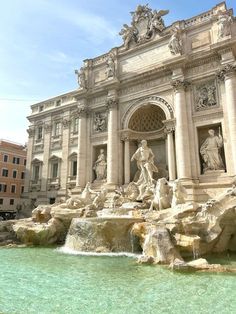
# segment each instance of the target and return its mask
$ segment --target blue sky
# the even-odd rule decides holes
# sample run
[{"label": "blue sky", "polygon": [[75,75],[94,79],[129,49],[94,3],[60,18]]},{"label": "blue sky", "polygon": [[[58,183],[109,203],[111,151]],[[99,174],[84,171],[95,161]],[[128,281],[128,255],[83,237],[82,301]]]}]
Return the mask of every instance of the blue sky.
[{"label": "blue sky", "polygon": [[[107,1],[101,0],[10,0],[1,2],[0,7],[0,110],[0,137],[22,143],[27,141],[26,129],[28,125],[26,117],[30,112],[30,105],[39,101],[76,89],[77,85],[74,69],[79,68],[84,59],[95,57],[109,50],[113,47],[121,45],[122,41],[118,34],[123,24],[130,24],[130,16],[129,12],[134,10],[138,4],[144,4],[148,2],[150,7],[154,9],[169,9],[170,13],[164,18],[167,26],[175,21],[189,18],[213,7],[221,1],[204,0],[206,1],[174,0],[139,1],[133,0],[111,0]],[[236,9],[236,0],[227,0],[227,7]]]}]

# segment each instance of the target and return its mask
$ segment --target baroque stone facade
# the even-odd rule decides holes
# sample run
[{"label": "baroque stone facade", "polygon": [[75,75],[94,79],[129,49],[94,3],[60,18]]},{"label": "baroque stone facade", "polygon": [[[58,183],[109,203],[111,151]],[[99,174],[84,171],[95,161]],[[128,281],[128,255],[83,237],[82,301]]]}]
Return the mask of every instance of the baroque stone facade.
[{"label": "baroque stone facade", "polygon": [[139,5],[132,14],[130,25],[125,24],[120,33],[123,39],[123,46],[111,49],[108,53],[93,59],[85,60],[80,70],[74,71],[78,77],[78,89],[63,95],[33,105],[31,114],[28,118],[30,122],[27,161],[27,176],[25,184],[25,195],[32,201],[37,200],[38,203],[52,202],[61,197],[65,198],[83,188],[87,182],[92,182],[96,188],[105,185],[111,189],[120,185],[127,184],[138,177],[138,169],[136,164],[129,161],[137,150],[142,140],[146,140],[154,155],[154,162],[160,171],[154,174],[155,179],[165,177],[172,181],[179,178],[187,189],[189,199],[204,200],[217,194],[218,190],[230,185],[236,174],[236,32],[236,23],[231,9],[223,2],[208,11],[190,19],[176,22],[169,26],[164,25],[164,17],[169,10],[156,11],[146,6]]}]

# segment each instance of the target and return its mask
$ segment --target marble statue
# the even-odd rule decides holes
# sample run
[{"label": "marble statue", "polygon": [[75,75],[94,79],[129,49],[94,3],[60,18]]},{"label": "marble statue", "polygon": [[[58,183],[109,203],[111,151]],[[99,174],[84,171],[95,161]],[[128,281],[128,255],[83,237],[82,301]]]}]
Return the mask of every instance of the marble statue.
[{"label": "marble statue", "polygon": [[91,189],[91,184],[92,183],[88,182],[85,187],[80,196],[73,196],[68,199],[65,204],[61,204],[60,207],[64,208],[75,209],[81,208],[87,205],[92,204],[93,200],[93,199],[92,195],[97,193]]},{"label": "marble statue", "polygon": [[126,50],[127,48],[128,50],[130,42],[135,41],[133,42],[137,42],[137,31],[134,26],[129,27],[127,24],[123,24],[123,27],[119,33],[122,37],[124,42],[124,46]]},{"label": "marble statue", "polygon": [[172,195],[171,193],[171,189],[166,178],[161,178],[157,181],[156,186],[154,192],[154,197],[151,203],[149,210],[157,209],[158,210],[166,209],[171,207],[171,199]]},{"label": "marble statue", "polygon": [[152,12],[152,11],[148,6],[148,4],[144,5],[138,5],[135,11],[134,12],[130,12],[132,16],[132,23],[137,23],[141,20],[140,19],[144,18],[144,19],[151,16]]},{"label": "marble statue", "polygon": [[81,71],[75,70],[75,74],[77,75],[78,84],[81,88],[85,88],[87,87],[86,84],[87,86],[86,82],[86,78],[85,71],[83,67],[81,67],[80,70]]},{"label": "marble statue", "polygon": [[165,29],[164,20],[163,22],[162,16],[163,16],[169,13],[169,10],[162,10],[158,11],[153,9],[152,16],[150,23],[150,32],[155,33],[153,32],[159,31],[157,32],[161,32]]},{"label": "marble statue", "polygon": [[220,132],[220,128],[219,130],[219,134],[215,136],[215,132],[212,128],[208,130],[209,135],[203,143],[200,148],[200,153],[204,161],[204,172],[209,171],[219,170],[223,170],[225,169],[220,153],[220,149],[222,148],[223,144],[223,139]]},{"label": "marble statue", "polygon": [[162,33],[165,28],[164,22],[162,16],[166,15],[170,11],[166,10],[161,10],[159,11],[150,9],[147,4],[145,5],[138,5],[135,11],[131,13],[132,17],[131,26],[124,24],[122,29],[119,34],[123,36],[124,43],[125,49],[128,49],[131,42],[133,42],[136,44],[140,44],[144,43],[152,38],[157,33]]},{"label": "marble statue", "polygon": [[96,113],[94,117],[94,128],[95,132],[105,132],[107,129],[107,121],[106,123],[107,118],[105,114],[103,113]]},{"label": "marble statue", "polygon": [[229,35],[230,35],[230,25],[232,21],[232,18],[227,12],[225,13],[221,11],[219,11],[218,14],[218,23],[217,21],[218,27],[218,39],[221,39]]},{"label": "marble statue", "polygon": [[107,171],[107,166],[106,157],[104,151],[104,149],[100,149],[100,154],[98,156],[96,161],[95,162],[93,169],[95,170],[96,176],[96,181],[102,181],[106,180]]},{"label": "marble statue", "polygon": [[187,194],[186,190],[181,183],[181,181],[177,179],[177,180],[174,181],[173,186],[173,194],[172,199],[171,206],[173,209],[176,205],[180,204],[184,204],[187,196]]},{"label": "marble statue", "polygon": [[154,164],[154,155],[151,149],[147,145],[147,141],[142,139],[141,143],[141,147],[138,148],[132,157],[131,160],[132,161],[136,160],[137,162],[137,166],[140,171],[140,175],[138,180],[136,183],[139,188],[140,192],[139,198],[142,198],[143,192],[146,188],[148,188],[152,187],[154,183],[153,176],[153,172],[158,172],[157,168]]},{"label": "marble statue", "polygon": [[180,36],[180,30],[176,28],[174,28],[173,31],[173,33],[168,44],[168,46],[170,50],[171,54],[175,55],[183,53],[182,52],[182,42]]},{"label": "marble statue", "polygon": [[115,76],[115,64],[112,54],[110,53],[107,59],[106,64],[106,77],[109,78],[114,78]]}]

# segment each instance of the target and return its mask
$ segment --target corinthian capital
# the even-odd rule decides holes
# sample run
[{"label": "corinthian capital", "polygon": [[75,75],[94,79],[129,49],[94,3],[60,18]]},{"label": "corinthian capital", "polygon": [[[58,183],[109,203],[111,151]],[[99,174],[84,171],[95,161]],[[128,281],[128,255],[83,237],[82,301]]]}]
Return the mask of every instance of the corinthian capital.
[{"label": "corinthian capital", "polygon": [[27,130],[29,137],[34,137],[35,133],[35,128],[33,127],[29,127]]},{"label": "corinthian capital", "polygon": [[87,107],[88,106],[83,105],[81,106],[79,106],[77,112],[79,117],[86,117],[89,111]]},{"label": "corinthian capital", "polygon": [[108,110],[110,110],[117,107],[118,103],[118,100],[114,98],[109,98],[111,99],[107,99],[106,104]]},{"label": "corinthian capital", "polygon": [[172,79],[171,84],[175,91],[184,90],[190,85],[190,82],[186,81],[188,80],[182,79],[175,79],[177,80],[173,80]]},{"label": "corinthian capital", "polygon": [[227,64],[223,66],[217,71],[216,75],[217,77],[217,78],[223,81],[225,79],[226,75],[231,75],[236,72],[236,65],[234,64]]}]

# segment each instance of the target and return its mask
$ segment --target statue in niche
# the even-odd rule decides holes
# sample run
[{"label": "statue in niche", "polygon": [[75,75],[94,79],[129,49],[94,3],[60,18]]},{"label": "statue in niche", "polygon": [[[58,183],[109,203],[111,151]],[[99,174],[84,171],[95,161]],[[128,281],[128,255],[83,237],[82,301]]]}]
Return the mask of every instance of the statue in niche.
[{"label": "statue in niche", "polygon": [[101,113],[96,113],[94,119],[94,128],[95,132],[102,132],[106,131],[107,127],[106,119],[106,115]]},{"label": "statue in niche", "polygon": [[76,70],[75,71],[76,76],[77,74],[77,78],[78,84],[80,87],[85,89],[88,86],[86,86],[87,84],[86,79],[85,70],[82,66],[80,69],[80,71]]},{"label": "statue in niche", "polygon": [[208,130],[209,135],[203,143],[200,148],[200,153],[204,161],[203,168],[204,166],[204,173],[207,171],[224,170],[226,170],[225,169],[220,153],[220,149],[222,148],[223,144],[223,139],[220,132],[220,127],[219,130],[219,134],[215,136],[215,132],[212,128]]},{"label": "statue in niche", "polygon": [[106,180],[107,172],[107,166],[106,157],[104,151],[104,149],[100,149],[100,153],[97,158],[97,160],[96,160],[93,168],[96,174],[96,178],[95,181],[104,181]]},{"label": "statue in niche", "polygon": [[211,83],[210,83],[198,86],[196,90],[196,110],[198,111],[212,107],[217,105],[216,94],[216,88],[213,82]]},{"label": "statue in niche", "polygon": [[220,11],[218,13],[218,23],[217,21],[218,27],[218,39],[221,39],[229,35],[230,35],[230,25],[232,21],[232,16],[230,16],[228,12],[224,12]]},{"label": "statue in niche", "polygon": [[106,67],[107,65],[106,71],[105,73],[107,78],[111,78],[115,77],[115,64],[112,54],[109,54],[109,55],[106,62]]},{"label": "statue in niche", "polygon": [[141,143],[141,147],[138,148],[132,157],[131,161],[137,160],[137,166],[140,171],[140,175],[138,180],[136,183],[139,189],[139,194],[138,199],[142,199],[147,189],[153,188],[154,185],[153,172],[158,172],[157,168],[154,164],[154,155],[151,149],[147,145],[147,141],[142,139]]},{"label": "statue in niche", "polygon": [[173,33],[168,44],[168,46],[170,50],[171,54],[175,55],[183,53],[182,52],[182,42],[180,36],[180,30],[178,28],[174,28],[173,31]]}]

